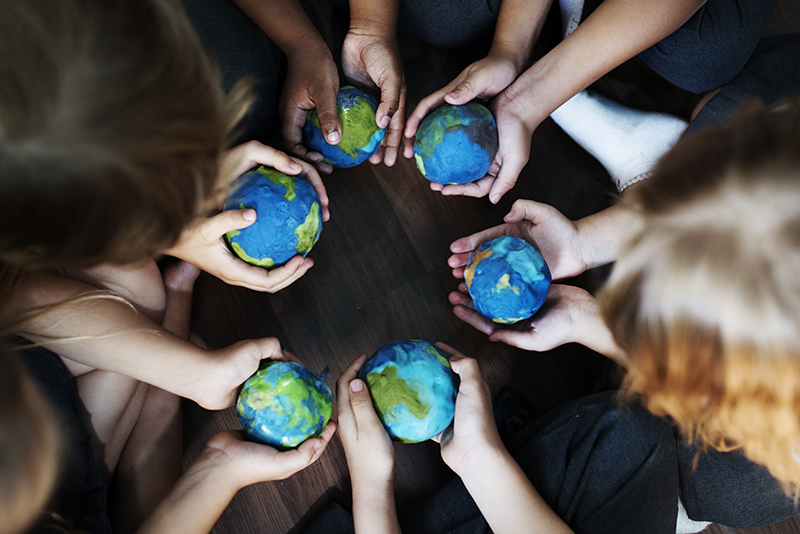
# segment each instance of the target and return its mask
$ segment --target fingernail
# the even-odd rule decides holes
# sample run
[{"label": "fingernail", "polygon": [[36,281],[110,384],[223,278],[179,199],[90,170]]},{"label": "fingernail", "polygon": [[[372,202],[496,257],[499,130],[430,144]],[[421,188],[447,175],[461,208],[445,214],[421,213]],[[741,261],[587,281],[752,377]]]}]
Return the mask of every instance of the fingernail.
[{"label": "fingernail", "polygon": [[256,211],[252,209],[248,209],[243,212],[243,217],[245,221],[252,221],[256,220]]},{"label": "fingernail", "polygon": [[300,170],[302,169],[302,165],[297,162],[293,161],[292,161],[289,166],[293,169],[296,170]]},{"label": "fingernail", "polygon": [[334,131],[328,133],[327,139],[329,143],[334,143],[338,142],[339,138],[339,134],[338,131],[334,130]]},{"label": "fingernail", "polygon": [[319,451],[322,447],[322,443],[318,441],[313,443],[313,448],[315,451]]},{"label": "fingernail", "polygon": [[390,122],[390,118],[386,115],[385,115],[380,119],[379,124],[380,128],[386,128]]},{"label": "fingernail", "polygon": [[460,95],[459,94],[458,92],[451,92],[448,96],[452,99],[458,99]]},{"label": "fingernail", "polygon": [[500,195],[499,194],[495,194],[490,197],[490,202],[494,204],[497,204],[500,199]]},{"label": "fingernail", "polygon": [[350,384],[350,388],[352,392],[359,392],[363,390],[364,386],[364,382],[358,379],[354,379]]}]

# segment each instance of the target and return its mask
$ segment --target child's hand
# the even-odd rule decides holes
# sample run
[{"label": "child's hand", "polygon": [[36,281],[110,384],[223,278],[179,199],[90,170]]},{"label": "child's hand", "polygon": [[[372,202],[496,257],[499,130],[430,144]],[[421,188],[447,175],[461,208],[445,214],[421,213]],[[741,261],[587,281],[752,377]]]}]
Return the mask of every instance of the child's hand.
[{"label": "child's hand", "polygon": [[308,150],[303,143],[303,130],[309,111],[316,108],[321,128],[329,144],[338,144],[342,135],[342,128],[337,109],[337,96],[340,83],[336,64],[327,45],[314,50],[304,44],[293,51],[286,51],[288,60],[287,74],[279,105],[283,136],[288,152],[313,162],[320,171],[328,174],[332,172],[332,166],[323,161],[323,155],[319,152]]},{"label": "child's hand", "polygon": [[348,79],[364,86],[379,89],[381,101],[376,113],[375,120],[379,127],[388,129],[382,146],[369,160],[375,165],[383,160],[388,167],[395,164],[402,137],[405,120],[406,102],[406,86],[401,56],[395,33],[394,28],[373,24],[360,24],[355,20],[351,20],[351,25],[343,43],[342,56],[343,71]]},{"label": "child's hand", "polygon": [[570,342],[580,342],[582,319],[596,311],[595,299],[583,289],[573,286],[554,284],[550,286],[545,303],[532,318],[513,325],[502,325],[494,322],[475,311],[465,284],[461,282],[457,292],[450,292],[449,300],[454,306],[454,314],[460,319],[489,336],[489,341],[497,341],[526,350],[537,351],[546,351]]},{"label": "child's hand", "polygon": [[558,210],[547,204],[526,200],[517,200],[504,219],[506,223],[457,240],[451,244],[452,255],[447,262],[453,270],[453,275],[457,278],[464,279],[464,270],[472,254],[480,244],[503,235],[519,237],[534,245],[542,255],[547,263],[554,280],[572,277],[586,270],[587,262],[583,259],[585,246],[577,225],[562,215]]},{"label": "child's hand", "polygon": [[218,433],[209,440],[197,460],[199,466],[212,467],[218,470],[222,479],[230,482],[231,486],[237,489],[259,482],[285,479],[315,462],[323,453],[336,429],[336,423],[330,421],[320,437],[306,440],[297,449],[281,452],[271,447],[245,440],[240,432],[228,430]]},{"label": "child's hand", "polygon": [[[511,57],[502,57],[490,54],[490,55],[466,67],[456,78],[443,88],[422,99],[408,118],[404,134],[405,138],[404,154],[405,158],[412,158],[414,138],[421,122],[431,112],[445,103],[456,105],[465,104],[474,99],[482,99],[487,100],[495,96],[513,82],[519,73],[515,63]],[[432,189],[442,191],[442,185],[431,183]]]},{"label": "child's hand", "polygon": [[289,175],[301,175],[312,185],[320,199],[320,206],[324,221],[330,220],[329,201],[325,187],[317,171],[313,166],[302,160],[288,155],[284,152],[255,141],[250,141],[227,151],[223,157],[222,168],[224,182],[229,186],[233,184],[237,178],[247,171],[259,165],[263,165],[274,168],[279,171]]},{"label": "child's hand", "polygon": [[[208,218],[199,219],[183,231],[177,243],[163,252],[188,262],[231,285],[241,286],[252,290],[274,293],[286,287],[305,274],[314,264],[313,260],[297,255],[282,266],[269,270],[249,265],[233,255],[225,244],[223,236],[228,232],[248,227],[256,221],[257,213],[251,209],[239,210],[229,210]],[[317,171],[309,164],[268,146],[252,141],[234,148],[226,153],[223,164],[224,180],[231,185],[242,173],[260,164],[272,167],[286,174],[304,176],[315,189],[319,197],[324,221],[329,219],[328,199],[326,191]]]},{"label": "child's hand", "polygon": [[488,385],[484,381],[477,361],[462,354],[444,343],[436,343],[435,345],[450,355],[450,366],[460,378],[454,421],[451,426],[434,439],[440,443],[442,457],[449,467],[460,476],[492,452],[505,450],[493,417],[491,395]]},{"label": "child's hand", "polygon": [[197,376],[189,369],[186,373],[186,379],[191,382],[190,386],[197,394],[188,396],[204,408],[211,410],[225,409],[235,403],[241,385],[259,369],[260,362],[265,359],[276,360],[289,360],[301,362],[289,352],[282,350],[280,343],[275,337],[241,341],[221,349],[210,351],[205,351],[208,364]]},{"label": "child's hand", "polygon": [[356,377],[367,356],[362,354],[345,370],[337,382],[337,403],[340,433],[340,438],[343,444],[354,490],[354,496],[357,491],[367,491],[377,482],[389,482],[393,481],[394,453],[393,446],[387,433],[375,412],[370,395],[365,383]]}]

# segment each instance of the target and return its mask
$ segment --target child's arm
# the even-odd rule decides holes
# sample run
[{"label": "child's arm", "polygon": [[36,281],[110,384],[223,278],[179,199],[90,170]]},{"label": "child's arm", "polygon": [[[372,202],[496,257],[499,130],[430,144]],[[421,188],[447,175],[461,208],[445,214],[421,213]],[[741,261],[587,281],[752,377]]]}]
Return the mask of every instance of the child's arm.
[{"label": "child's arm", "polygon": [[466,357],[447,345],[437,342],[437,346],[449,354],[452,369],[460,376],[460,382],[453,425],[439,437],[443,459],[461,478],[493,532],[497,534],[539,533],[546,534],[571,533],[572,531],[553,511],[541,497],[502,443],[492,415],[491,396],[488,386],[483,380],[476,360]]},{"label": "child's arm", "polygon": [[374,410],[370,396],[365,384],[357,378],[360,369],[366,359],[366,355],[360,355],[343,373],[337,383],[337,401],[340,435],[344,448],[350,473],[353,495],[353,512],[356,534],[382,533],[387,534],[400,534],[394,498],[394,453],[391,441]]},{"label": "child's arm", "polygon": [[307,150],[302,141],[302,130],[309,111],[316,108],[320,119],[320,126],[329,144],[337,144],[341,138],[342,128],[338,115],[336,101],[340,83],[336,64],[326,43],[307,15],[301,4],[296,0],[233,0],[237,5],[268,35],[287,56],[288,64],[286,79],[281,97],[280,110],[283,138],[290,153],[313,161],[322,172],[331,173],[332,167],[323,161],[322,153]]},{"label": "child's arm", "polygon": [[380,93],[380,104],[376,112],[375,122],[381,127],[387,129],[383,145],[369,160],[375,165],[383,160],[388,166],[392,166],[396,160],[398,148],[402,138],[406,109],[406,86],[402,59],[397,38],[397,26],[400,0],[384,0],[380,2],[369,0],[349,0],[350,26],[342,47],[342,65],[344,73],[348,80],[369,87],[378,89]]},{"label": "child's arm", "polygon": [[[464,104],[476,98],[487,99],[493,97],[508,87],[529,64],[532,49],[540,33],[552,0],[502,0],[492,44],[487,57],[468,66],[452,81],[441,89],[422,99],[408,118],[404,134],[405,138],[404,156],[412,159],[414,138],[420,123],[429,113],[446,102],[450,104]],[[442,190],[442,185],[432,183],[431,187],[436,190]]]},{"label": "child's arm", "polygon": [[[87,298],[97,293],[95,288],[84,283],[44,274],[33,273],[25,275],[0,311],[0,324],[11,324],[14,332],[35,342],[47,342],[46,347],[69,359],[90,367],[116,372],[145,382],[190,399],[209,409],[223,409],[233,402],[238,386],[257,370],[260,360],[266,358],[283,358],[279,342],[273,338],[241,342],[223,349],[212,351],[204,350],[168,332],[119,298]],[[29,314],[49,308],[53,309],[24,321]],[[21,317],[23,321],[12,324]]]},{"label": "child's arm", "polygon": [[[226,211],[210,218],[201,218],[183,231],[177,243],[163,252],[190,263],[229,284],[241,286],[255,291],[276,292],[286,287],[305,274],[314,264],[313,260],[299,255],[292,258],[284,265],[270,270],[249,265],[232,254],[222,238],[227,232],[249,227],[257,218],[256,212],[251,209]],[[286,174],[303,176],[313,186],[319,197],[324,222],[330,218],[327,193],[317,171],[309,164],[299,159],[291,157],[280,151],[252,140],[226,152],[222,165],[223,181],[229,188],[241,174],[260,164],[272,167]]]},{"label": "child's arm", "polygon": [[230,431],[220,433],[211,438],[204,449],[186,470],[168,495],[139,529],[136,534],[152,534],[182,532],[188,534],[208,533],[239,489],[258,482],[285,479],[316,461],[324,451],[336,427],[335,423],[329,423],[321,437],[307,440],[297,449],[281,453],[270,447],[242,440],[238,433]]}]

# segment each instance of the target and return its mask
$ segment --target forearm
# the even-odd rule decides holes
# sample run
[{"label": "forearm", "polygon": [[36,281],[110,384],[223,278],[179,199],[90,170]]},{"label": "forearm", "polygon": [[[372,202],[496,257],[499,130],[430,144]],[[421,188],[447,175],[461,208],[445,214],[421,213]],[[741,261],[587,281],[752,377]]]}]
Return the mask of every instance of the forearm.
[{"label": "forearm", "polygon": [[351,476],[353,488],[353,514],[356,534],[367,534],[379,532],[383,534],[401,534],[395,506],[394,489],[392,480],[378,482],[363,480]]},{"label": "forearm", "polygon": [[351,29],[355,28],[384,36],[388,38],[396,38],[399,9],[399,0],[386,0],[378,2],[371,0],[350,0],[349,4],[350,12],[350,25]]},{"label": "forearm", "polygon": [[540,34],[550,7],[553,0],[502,0],[494,35],[489,55],[493,55],[510,58],[516,66],[518,72],[522,72],[528,65],[533,47]]},{"label": "forearm", "polygon": [[571,533],[571,529],[558,517],[537,492],[519,466],[505,449],[483,456],[480,462],[476,462],[463,473],[459,473],[466,487],[493,531],[497,534],[516,534],[523,532],[530,534],[548,534]]},{"label": "forearm", "polygon": [[[10,322],[9,317],[19,318],[32,317],[16,324],[14,332],[35,342],[48,342],[48,348],[67,358],[91,367],[120,373],[154,385],[181,396],[195,398],[191,370],[196,370],[207,362],[204,351],[168,332],[120,299],[106,298],[94,298],[74,299],[96,293],[96,288],[80,282],[42,274],[33,274],[25,277],[8,300],[3,309],[4,323]],[[37,310],[48,310],[37,314]]]},{"label": "forearm", "polygon": [[683,25],[703,4],[705,0],[682,0],[635,2],[624,0],[606,0],[569,36],[530,68],[502,95],[502,99],[523,101],[527,124],[537,125],[562,104],[605,74],[671,34]]},{"label": "forearm", "polygon": [[237,5],[270,37],[287,56],[291,56],[309,49],[327,49],[327,46],[319,32],[308,17],[300,2],[296,0],[233,0]]},{"label": "forearm", "polygon": [[196,534],[209,532],[238,490],[238,486],[226,477],[225,470],[212,459],[214,455],[221,455],[221,451],[211,451],[207,449],[192,463],[167,496],[139,529],[136,534],[155,534],[181,532],[187,534]]},{"label": "forearm", "polygon": [[613,262],[617,259],[622,245],[636,219],[634,207],[629,203],[620,203],[575,222],[579,239],[579,246],[581,258],[587,269],[593,268]]},{"label": "forearm", "polygon": [[627,357],[624,352],[617,344],[610,330],[601,316],[597,300],[586,292],[586,297],[579,306],[579,316],[576,320],[576,336],[573,341],[581,344],[607,357],[623,367],[628,368]]}]

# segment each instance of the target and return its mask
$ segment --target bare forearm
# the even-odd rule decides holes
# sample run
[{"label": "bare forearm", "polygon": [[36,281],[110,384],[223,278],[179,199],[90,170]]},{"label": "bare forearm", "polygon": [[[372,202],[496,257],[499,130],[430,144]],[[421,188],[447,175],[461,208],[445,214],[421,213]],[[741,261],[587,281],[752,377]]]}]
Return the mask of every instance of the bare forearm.
[{"label": "bare forearm", "polygon": [[703,5],[705,0],[684,0],[633,2],[626,0],[607,0],[569,36],[530,68],[504,93],[503,98],[512,100],[521,99],[525,102],[527,123],[537,125],[567,100],[616,67],[668,36],[679,28]]},{"label": "bare forearm", "polygon": [[49,342],[48,348],[67,358],[91,367],[120,373],[154,385],[181,396],[194,398],[191,368],[196,370],[207,361],[202,350],[170,333],[121,300],[108,298],[73,299],[91,294],[97,289],[84,283],[47,275],[36,274],[26,277],[10,298],[3,311],[4,316],[24,318],[37,310],[50,309],[17,325],[14,332],[36,342]]},{"label": "bare forearm", "polygon": [[315,48],[328,48],[322,37],[309,18],[301,4],[296,0],[233,0],[278,46],[288,57],[308,47]]},{"label": "bare forearm", "polygon": [[350,24],[352,28],[358,28],[378,33],[387,37],[396,37],[399,8],[399,0],[387,0],[376,2],[372,0],[351,0],[349,3],[351,20]]},{"label": "bare forearm", "polygon": [[576,225],[579,237],[581,258],[588,269],[607,264],[615,261],[636,217],[633,205],[629,203],[621,203],[576,221]]},{"label": "bare forearm", "polygon": [[187,534],[199,534],[209,532],[232,499],[239,488],[228,480],[222,470],[213,466],[207,467],[203,464],[209,463],[200,456],[187,470],[177,482],[169,494],[137,532],[137,534],[156,534],[180,532]]},{"label": "bare forearm", "polygon": [[571,529],[558,517],[537,492],[519,466],[505,449],[485,455],[482,460],[463,473],[459,473],[466,487],[493,531],[497,534],[516,534],[523,532],[530,534],[551,534],[572,533]]},{"label": "bare forearm", "polygon": [[541,31],[551,4],[553,0],[502,0],[492,44],[489,55],[497,55],[511,58],[519,72],[525,69],[528,65],[533,47]]},{"label": "bare forearm", "polygon": [[383,534],[397,534],[401,533],[396,511],[393,485],[392,481],[385,481],[378,483],[374,481],[363,481],[353,478],[353,514],[356,534],[367,534],[379,532]]}]

